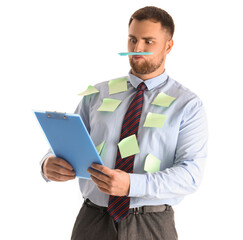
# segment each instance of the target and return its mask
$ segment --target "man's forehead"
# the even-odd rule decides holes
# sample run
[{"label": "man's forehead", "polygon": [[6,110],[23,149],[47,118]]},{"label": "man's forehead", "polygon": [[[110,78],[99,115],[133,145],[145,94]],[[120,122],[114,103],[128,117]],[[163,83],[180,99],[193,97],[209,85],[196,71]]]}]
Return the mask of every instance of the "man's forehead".
[{"label": "man's forehead", "polygon": [[140,20],[134,19],[131,23],[129,27],[129,29],[132,28],[143,28],[150,27],[158,29],[162,29],[162,26],[160,22],[158,21],[153,20],[155,19],[148,19]]},{"label": "man's forehead", "polygon": [[132,35],[136,37],[136,35],[139,35],[139,37],[146,37],[146,38],[150,37],[154,37],[154,38],[159,35],[164,31],[160,22],[156,22],[152,20],[141,20],[141,21],[134,19],[131,23],[129,27],[129,35]]}]

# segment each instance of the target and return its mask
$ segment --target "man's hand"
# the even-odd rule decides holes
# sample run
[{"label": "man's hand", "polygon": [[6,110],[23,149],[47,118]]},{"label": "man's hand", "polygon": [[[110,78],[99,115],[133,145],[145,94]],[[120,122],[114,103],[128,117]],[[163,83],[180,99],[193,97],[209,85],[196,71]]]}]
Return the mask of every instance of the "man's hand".
[{"label": "man's hand", "polygon": [[[115,196],[125,196],[129,194],[130,184],[130,178],[129,174],[121,170],[117,169],[113,170],[101,165],[97,164],[92,164],[91,166],[94,169],[88,168],[90,169],[86,170],[90,173],[91,177],[91,178],[96,184],[101,191],[107,194]],[[92,169],[100,171],[101,173],[98,172]]]},{"label": "man's hand", "polygon": [[43,164],[43,172],[46,178],[50,180],[55,181],[61,182],[70,180],[75,179],[75,173],[71,165],[63,159],[55,157],[56,156],[51,156],[47,158]]}]

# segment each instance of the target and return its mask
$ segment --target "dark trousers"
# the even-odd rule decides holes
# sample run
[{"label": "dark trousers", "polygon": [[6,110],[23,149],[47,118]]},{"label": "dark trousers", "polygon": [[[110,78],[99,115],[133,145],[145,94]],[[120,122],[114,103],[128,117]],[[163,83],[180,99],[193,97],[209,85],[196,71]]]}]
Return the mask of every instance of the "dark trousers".
[{"label": "dark trousers", "polygon": [[106,208],[98,208],[84,202],[78,215],[73,229],[71,240],[139,240],[176,240],[178,239],[174,221],[174,212],[171,206],[167,206],[163,212],[132,213],[129,214],[128,217],[119,222],[118,224],[114,222],[106,210]]}]

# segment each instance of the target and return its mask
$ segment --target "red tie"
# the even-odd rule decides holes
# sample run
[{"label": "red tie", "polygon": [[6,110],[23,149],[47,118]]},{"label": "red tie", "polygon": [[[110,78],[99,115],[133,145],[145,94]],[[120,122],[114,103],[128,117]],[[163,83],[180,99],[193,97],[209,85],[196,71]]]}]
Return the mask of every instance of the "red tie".
[{"label": "red tie", "polygon": [[[143,94],[146,88],[146,86],[143,81],[137,88],[137,93],[130,105],[128,109],[124,118],[120,137],[120,141],[125,138],[131,135],[136,134],[137,135],[143,104],[144,98]],[[122,196],[123,197],[115,196],[111,195],[109,199],[108,209],[107,210],[115,222],[118,222],[128,216],[129,209],[130,203],[130,197]],[[117,155],[115,169],[119,169],[129,173],[133,173],[134,158],[135,154],[130,156],[122,159],[118,148]]]}]

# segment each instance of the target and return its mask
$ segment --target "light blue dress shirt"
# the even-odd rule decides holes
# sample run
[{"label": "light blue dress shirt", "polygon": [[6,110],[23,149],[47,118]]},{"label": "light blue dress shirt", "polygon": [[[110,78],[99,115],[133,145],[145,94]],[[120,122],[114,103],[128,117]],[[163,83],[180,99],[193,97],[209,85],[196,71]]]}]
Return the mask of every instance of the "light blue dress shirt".
[{"label": "light blue dress shirt", "polygon": [[[174,205],[178,203],[187,195],[194,192],[199,186],[201,182],[205,165],[205,161],[207,153],[207,121],[206,116],[202,102],[196,95],[176,81],[170,78],[166,72],[154,78],[144,81],[148,89],[144,93],[144,101],[137,138],[140,150],[135,156],[133,173],[130,174],[130,191],[128,196],[131,197],[130,202],[130,208],[138,207],[148,205],[160,205],[165,204]],[[130,103],[136,94],[138,85],[143,81],[130,73],[126,76],[128,90],[120,93],[109,95],[109,90],[108,81],[100,83],[94,86],[99,90],[99,93],[90,95],[84,97],[76,109],[75,113],[80,114],[95,145],[96,146],[105,141],[104,151],[102,153],[102,159],[105,166],[114,169],[116,160],[117,150],[117,146],[119,142],[123,119]],[[106,194],[99,190],[95,183],[91,180],[79,179],[79,186],[84,199],[88,198],[94,203],[100,206],[108,206],[109,195]],[[160,128],[143,127],[148,112],[163,114],[167,116],[164,126]],[[147,173],[144,169],[145,159],[148,154],[152,154],[156,157],[161,160],[160,171],[153,173]],[[123,101],[114,112],[101,112],[96,110],[102,105],[103,98],[111,98]],[[156,97],[161,92],[176,98],[174,102],[168,107],[162,107],[151,104]]]}]

